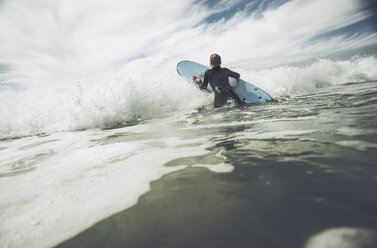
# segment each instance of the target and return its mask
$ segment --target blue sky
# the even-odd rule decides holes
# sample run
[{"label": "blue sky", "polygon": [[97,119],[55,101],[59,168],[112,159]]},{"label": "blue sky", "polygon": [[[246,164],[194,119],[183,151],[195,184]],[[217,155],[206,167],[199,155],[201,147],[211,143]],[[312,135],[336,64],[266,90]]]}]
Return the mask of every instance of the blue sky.
[{"label": "blue sky", "polygon": [[[269,9],[275,9],[286,3],[291,0],[244,0],[242,1],[234,1],[237,3],[227,8],[213,14],[206,18],[203,22],[208,23],[213,23],[218,21],[222,19],[228,20],[234,16],[237,12],[242,11],[249,13],[249,15],[254,16],[258,18],[263,18],[263,12]],[[319,35],[312,40],[324,38],[335,35],[346,34],[347,37],[362,33],[371,32],[377,32],[377,2],[372,0],[359,0],[363,10],[368,11],[371,15],[371,16],[363,20],[330,32]],[[202,1],[200,0],[197,2],[208,6],[208,8],[215,8],[219,4],[221,9],[221,1],[215,0],[206,0]],[[320,18],[320,14],[318,14],[318,18]]]}]

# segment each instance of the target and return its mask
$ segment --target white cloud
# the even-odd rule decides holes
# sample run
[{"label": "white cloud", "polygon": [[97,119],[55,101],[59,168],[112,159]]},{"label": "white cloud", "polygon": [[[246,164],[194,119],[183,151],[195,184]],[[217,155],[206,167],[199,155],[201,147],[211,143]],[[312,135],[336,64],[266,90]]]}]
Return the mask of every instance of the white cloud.
[{"label": "white cloud", "polygon": [[207,63],[209,53],[219,52],[225,61],[232,62],[248,59],[258,59],[263,57],[292,56],[320,56],[335,50],[352,49],[376,42],[376,34],[366,34],[349,38],[341,35],[330,39],[308,44],[308,40],[318,35],[355,23],[368,17],[368,13],[361,11],[361,4],[356,0],[293,0],[275,9],[264,12],[262,18],[255,19],[252,14],[240,12],[227,21],[223,19],[211,24],[201,22],[211,15],[227,8],[231,4],[236,4],[240,1],[223,1],[216,8],[211,9],[189,0],[176,1],[172,0],[159,1],[155,0],[131,1],[109,0],[93,0],[89,1],[59,0],[52,1],[44,0],[31,1],[23,0],[7,0],[0,7],[0,63],[11,65],[13,69],[4,76],[10,81],[38,82],[51,81],[75,82],[79,78],[98,78],[119,73],[128,62],[137,59],[155,64],[168,62],[172,64],[178,60],[187,58]]}]

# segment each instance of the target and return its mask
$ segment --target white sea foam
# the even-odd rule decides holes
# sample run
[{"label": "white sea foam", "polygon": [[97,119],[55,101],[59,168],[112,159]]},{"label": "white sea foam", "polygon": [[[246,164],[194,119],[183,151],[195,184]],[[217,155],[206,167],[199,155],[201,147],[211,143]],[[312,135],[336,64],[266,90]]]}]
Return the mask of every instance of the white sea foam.
[{"label": "white sea foam", "polygon": [[373,229],[362,228],[350,227],[338,227],[336,228],[331,228],[323,231],[311,237],[306,243],[305,248],[371,248],[375,246],[377,239],[377,231]]},{"label": "white sea foam", "polygon": [[363,136],[377,134],[377,130],[373,129],[359,129],[347,127],[343,127],[343,128],[338,129],[338,133],[342,135],[351,136]]},{"label": "white sea foam", "polygon": [[203,167],[209,169],[211,171],[218,173],[228,173],[233,171],[234,169],[235,168],[231,165],[226,163],[221,163],[219,164],[213,164],[215,165],[207,164],[195,164],[191,166],[196,167]]},{"label": "white sea foam", "polygon": [[[168,162],[184,157],[208,155],[210,153],[206,148],[212,144],[204,137],[193,139],[182,139],[173,135],[164,135],[155,139],[149,136],[144,139],[137,138],[137,134],[146,129],[152,132],[162,132],[160,126],[152,124],[140,125],[142,130],[137,130],[138,126],[100,132],[93,130],[78,132],[57,133],[44,137],[31,137],[3,142],[0,151],[0,167],[2,176],[0,182],[0,247],[50,247],[68,238],[89,227],[98,221],[135,204],[139,196],[150,190],[150,182],[168,173],[185,168],[186,164],[178,164],[174,166],[163,166]],[[226,157],[220,156],[216,160],[220,164],[209,164],[193,165],[205,167],[215,172],[231,172],[234,166],[224,163]],[[117,142],[116,135],[132,138],[126,142]],[[161,125],[165,125],[165,132],[169,132],[169,120]]]},{"label": "white sea foam", "polygon": [[[252,121],[240,121],[226,122],[222,122],[214,124],[196,125],[192,126],[191,123],[188,123],[186,128],[183,129],[208,129],[212,128],[229,127],[239,126],[255,124],[264,123],[274,122],[291,121],[302,121],[314,119],[314,117],[297,117],[295,118],[277,118],[273,119],[273,118],[269,119],[265,119]],[[224,120],[224,116],[220,114],[221,115],[216,115],[212,116],[212,121],[216,122],[216,118],[220,121]]]},{"label": "white sea foam", "polygon": [[377,148],[377,144],[372,143],[364,141],[358,140],[344,140],[336,142],[336,144],[346,147],[348,147],[359,150],[360,151],[366,151],[366,150],[374,148],[375,149]]},{"label": "white sea foam", "polygon": [[182,111],[200,106],[206,102],[206,95],[185,82],[178,75],[162,73],[151,75],[144,71],[143,78],[136,80],[132,78],[122,79],[115,79],[108,82],[81,82],[76,85],[67,85],[63,87],[36,88],[31,86],[23,90],[5,90],[0,93],[0,138],[23,136],[72,130],[79,130],[91,128],[107,128],[136,122],[141,119],[170,115],[176,111]]},{"label": "white sea foam", "polygon": [[252,71],[241,71],[242,78],[252,83],[266,91],[274,97],[287,96],[291,96],[315,92],[318,88],[349,83],[362,82],[374,80],[377,80],[377,57],[369,56],[340,61],[333,61],[329,59],[320,59],[312,64],[304,67],[292,66],[282,66]]},{"label": "white sea foam", "polygon": [[271,140],[280,139],[297,139],[297,135],[298,136],[310,134],[315,132],[315,130],[285,130],[287,131],[271,132],[258,133],[256,132],[246,132],[238,136],[242,139],[246,138],[247,139],[264,140],[273,139]]}]

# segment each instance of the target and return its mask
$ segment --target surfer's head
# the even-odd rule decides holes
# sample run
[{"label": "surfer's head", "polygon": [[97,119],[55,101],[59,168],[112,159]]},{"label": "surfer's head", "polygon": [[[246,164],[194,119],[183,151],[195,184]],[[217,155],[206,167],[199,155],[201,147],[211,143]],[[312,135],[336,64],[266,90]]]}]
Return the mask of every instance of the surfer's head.
[{"label": "surfer's head", "polygon": [[216,54],[212,54],[210,57],[210,65],[211,67],[220,66],[221,64],[221,58],[218,54],[214,53]]}]

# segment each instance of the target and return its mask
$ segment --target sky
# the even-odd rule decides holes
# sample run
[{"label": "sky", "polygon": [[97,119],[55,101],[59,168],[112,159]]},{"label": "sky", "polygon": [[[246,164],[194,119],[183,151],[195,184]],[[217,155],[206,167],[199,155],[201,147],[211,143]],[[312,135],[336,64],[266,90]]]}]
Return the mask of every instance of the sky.
[{"label": "sky", "polygon": [[132,1],[110,0],[33,0],[1,0],[0,5],[0,81],[10,82],[34,83],[38,82],[57,83],[74,83],[78,80],[96,78],[107,78],[115,75],[142,72],[144,67],[170,66],[185,58],[207,64],[209,55],[215,52],[220,54],[227,63],[236,63],[242,61],[262,61],[268,57],[278,63],[288,62],[288,58],[306,59],[377,45],[376,2],[363,0],[253,0],[179,0],[148,0]]}]

